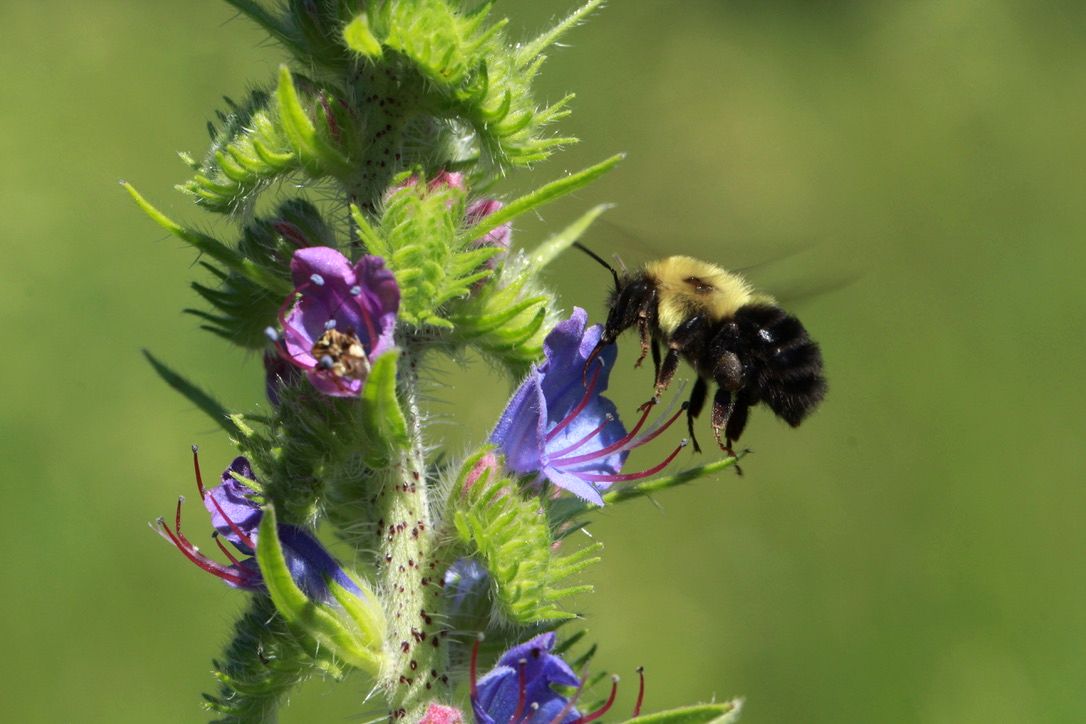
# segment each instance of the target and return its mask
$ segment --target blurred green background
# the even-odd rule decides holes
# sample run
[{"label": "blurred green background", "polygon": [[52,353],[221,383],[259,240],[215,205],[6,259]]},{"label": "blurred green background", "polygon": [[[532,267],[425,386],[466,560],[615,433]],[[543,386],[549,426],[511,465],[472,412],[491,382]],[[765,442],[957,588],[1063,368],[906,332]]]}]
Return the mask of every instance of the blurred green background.
[{"label": "blurred green background", "polygon": [[[599,591],[579,603],[601,648],[595,666],[626,674],[620,708],[629,711],[637,664],[648,670],[648,710],[741,694],[748,699],[744,722],[1074,722],[1086,720],[1085,478],[1082,460],[1086,315],[1082,285],[1086,223],[1086,11],[1080,3],[979,0],[888,2],[615,2],[552,53],[540,94],[552,100],[573,89],[575,113],[563,127],[584,142],[499,189],[509,194],[624,150],[629,159],[604,181],[517,227],[516,240],[529,247],[594,203],[615,201],[608,218],[638,239],[604,226],[588,240],[604,254],[621,251],[630,260],[677,251],[740,267],[784,298],[859,275],[851,286],[800,300],[795,309],[824,348],[832,391],[823,409],[797,432],[758,414],[743,441],[755,449],[741,478],[731,474],[601,513],[591,530],[607,547],[604,562],[587,575]],[[211,226],[172,186],[186,177],[173,151],[204,151],[204,125],[223,94],[240,96],[249,83],[268,80],[282,55],[254,27],[214,0],[167,3],[103,0],[89,4],[2,2],[0,157],[4,353],[0,451],[5,481],[0,714],[10,722],[189,722],[205,720],[199,699],[242,597],[185,562],[145,526],[192,488],[188,446],[199,443],[209,470],[223,468],[233,452],[216,427],[156,379],[138,352],[146,346],[241,410],[263,405],[261,362],[227,347],[178,311],[198,301],[188,289],[195,256],[143,218],[115,182],[127,178],[171,215]],[[442,412],[467,424],[443,426],[455,451],[483,438],[501,407],[504,390],[478,396],[484,365],[451,374]],[[360,677],[337,687],[313,681],[296,694],[282,721],[356,721],[374,711]],[[568,255],[549,273],[567,305],[582,304],[600,319],[607,274],[581,256]],[[532,35],[573,3],[501,1],[515,34]],[[626,343],[613,386],[620,409],[633,409],[649,388]]]}]

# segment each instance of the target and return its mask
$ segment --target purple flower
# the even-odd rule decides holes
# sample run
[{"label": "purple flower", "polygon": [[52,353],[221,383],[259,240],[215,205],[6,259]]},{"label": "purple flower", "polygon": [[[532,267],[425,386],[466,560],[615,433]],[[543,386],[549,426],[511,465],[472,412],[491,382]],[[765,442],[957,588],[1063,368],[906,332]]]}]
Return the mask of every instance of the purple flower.
[{"label": "purple flower", "polygon": [[327,247],[308,247],[296,251],[290,263],[295,289],[280,312],[280,321],[283,331],[281,352],[288,361],[303,370],[316,388],[327,395],[349,397],[358,395],[369,372],[371,360],[394,347],[393,336],[400,296],[399,288],[392,273],[386,269],[382,258],[366,255],[353,264],[337,250]]},{"label": "purple flower", "polygon": [[[528,724],[547,724],[553,721],[569,724],[582,718],[567,697],[555,691],[552,685],[579,688],[582,683],[569,666],[558,656],[551,654],[556,638],[554,632],[539,635],[505,652],[492,670],[476,682],[473,668],[471,701],[477,724],[491,724],[513,722]],[[473,651],[473,665],[476,655]]]},{"label": "purple flower", "polygon": [[[607,701],[596,711],[583,715],[574,707],[584,683],[558,655],[552,654],[556,638],[555,632],[539,635],[506,651],[491,671],[477,681],[478,640],[472,651],[470,668],[471,702],[477,724],[586,724],[602,717],[615,703],[618,678],[612,676],[612,687]],[[639,715],[644,694],[644,677],[638,668],[641,683],[633,713],[634,718]],[[571,697],[554,690],[554,686],[575,689]]]},{"label": "purple flower", "polygon": [[[256,541],[263,512],[260,502],[261,496],[249,461],[244,457],[238,456],[222,474],[219,485],[209,489],[204,488],[198,461],[197,450],[194,445],[193,456],[198,490],[211,519],[216,544],[231,563],[227,566],[206,556],[181,531],[181,507],[184,499],[179,497],[173,530],[160,518],[155,522],[157,532],[200,568],[214,575],[233,587],[257,591],[264,591],[264,581],[255,558]],[[333,599],[327,585],[331,579],[355,595],[363,595],[358,587],[317,540],[301,528],[281,523],[276,529],[292,579],[311,599],[327,602]],[[241,556],[236,555],[223,542],[225,538]]]},{"label": "purple flower", "polygon": [[606,346],[592,362],[593,367],[586,377],[585,366],[597,344],[602,328],[598,325],[586,328],[587,314],[583,309],[575,308],[569,320],[557,324],[544,341],[545,362],[534,367],[510,400],[490,438],[505,456],[507,469],[522,475],[537,475],[595,505],[603,505],[602,491],[613,483],[638,479],[653,475],[672,461],[685,441],[660,464],[640,473],[619,474],[630,451],[654,439],[677,419],[682,410],[638,435],[654,405],[643,405],[641,418],[629,433],[618,418],[614,403],[602,396],[617,353],[616,346]]}]

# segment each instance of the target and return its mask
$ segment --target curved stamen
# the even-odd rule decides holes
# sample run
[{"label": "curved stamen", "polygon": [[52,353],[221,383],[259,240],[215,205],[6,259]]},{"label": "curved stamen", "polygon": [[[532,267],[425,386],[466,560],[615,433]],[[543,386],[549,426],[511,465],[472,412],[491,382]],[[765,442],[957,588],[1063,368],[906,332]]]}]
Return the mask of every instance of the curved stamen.
[{"label": "curved stamen", "polygon": [[225,545],[222,541],[220,536],[216,534],[212,536],[214,541],[220,550],[230,561],[235,566],[241,567],[242,563]]},{"label": "curved stamen", "polygon": [[584,480],[591,482],[606,482],[610,483],[631,481],[653,476],[668,466],[683,448],[688,445],[688,440],[684,439],[680,443],[665,460],[653,467],[637,473],[611,475],[605,474],[596,474],[584,472],[578,472],[577,475]]},{"label": "curved stamen", "polygon": [[616,697],[619,678],[617,675],[612,675],[612,686],[610,694],[606,702],[598,709],[591,713],[574,720],[573,724],[587,724],[599,718],[609,710],[614,703]]},{"label": "curved stamen", "polygon": [[585,392],[578,404],[550,431],[546,434],[545,441],[549,442],[563,429],[569,425],[592,400],[594,391],[600,374],[601,369],[597,368],[590,382],[585,388]]},{"label": "curved stamen", "polygon": [[604,417],[604,421],[593,430],[569,446],[557,452],[551,453],[551,457],[556,458],[560,458],[564,455],[573,452],[598,435],[610,424],[616,419],[612,414],[608,413]]},{"label": "curved stamen", "polygon": [[606,456],[622,448],[634,438],[643,426],[651,412],[651,408],[647,408],[642,413],[640,418],[634,428],[623,437],[611,444],[596,451],[558,461],[564,466],[574,465],[582,462],[586,462]]},{"label": "curved stamen", "polygon": [[520,717],[526,705],[526,700],[527,694],[526,690],[527,684],[527,676],[526,672],[527,664],[527,659],[521,658],[517,663],[518,691],[518,698],[516,707],[509,720],[509,724],[516,724],[520,721]]},{"label": "curved stamen", "polygon": [[214,494],[208,496],[219,513],[227,523],[229,527],[250,550],[255,550],[255,542],[228,516]]},{"label": "curved stamen", "polygon": [[588,370],[591,365],[598,357],[602,351],[608,344],[601,339],[597,343],[587,358],[582,371],[582,382],[587,386],[586,380]]},{"label": "curved stamen", "polygon": [[644,670],[644,666],[638,666],[636,670],[639,676],[639,689],[635,705],[631,717],[635,717],[639,716],[643,701],[645,688]]},{"label": "curved stamen", "polygon": [[185,499],[183,495],[178,497],[175,515],[175,531],[178,538],[187,545],[194,549],[196,548],[181,531],[181,515],[182,505]]},{"label": "curved stamen", "polygon": [[198,455],[198,446],[193,444],[192,449],[194,470],[198,489],[201,499],[204,499],[206,493],[199,464]]},{"label": "curved stamen", "polygon": [[165,524],[164,519],[160,518],[156,522],[156,531],[168,540],[189,560],[203,570],[223,580],[242,587],[246,584],[246,577],[208,558],[202,554],[192,544],[178,538]]},{"label": "curved stamen", "polygon": [[470,659],[469,672],[470,694],[472,701],[478,701],[477,675],[477,662],[480,644],[484,638],[483,634],[479,633],[473,645]]}]

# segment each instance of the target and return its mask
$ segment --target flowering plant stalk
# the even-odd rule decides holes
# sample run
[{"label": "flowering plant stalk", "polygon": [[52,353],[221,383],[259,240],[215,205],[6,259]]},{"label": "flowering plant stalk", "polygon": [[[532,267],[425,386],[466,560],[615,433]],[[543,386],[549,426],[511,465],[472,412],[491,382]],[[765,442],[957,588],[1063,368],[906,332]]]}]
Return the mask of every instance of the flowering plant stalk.
[{"label": "flowering plant stalk", "polygon": [[[511,243],[513,219],[580,188],[618,164],[617,155],[511,200],[487,194],[504,174],[542,161],[576,139],[554,135],[552,125],[568,113],[569,98],[541,106],[530,93],[548,48],[601,4],[590,0],[534,40],[513,43],[486,3],[468,11],[451,0],[294,0],[266,5],[254,0],[227,0],[283,46],[292,57],[269,82],[219,113],[209,152],[200,160],[184,155],[192,176],[178,187],[198,205],[239,228],[225,240],[172,221],[127,183],[126,190],[154,221],[192,246],[215,284],[192,283],[207,307],[189,310],[207,330],[264,358],[267,410],[236,414],[149,352],[147,357],[163,379],[213,418],[240,450],[212,489],[205,486],[194,447],[195,482],[220,553],[203,554],[182,527],[183,498],[170,522],[160,518],[154,527],[181,555],[250,598],[231,641],[213,666],[219,689],[205,703],[223,722],[271,722],[293,686],[317,672],[338,680],[356,671],[372,689],[378,719],[418,722],[587,722],[615,712],[617,683],[605,697],[573,651],[583,636],[569,598],[592,590],[579,576],[599,558],[599,545],[579,545],[570,536],[598,509],[714,473],[734,463],[733,457],[670,476],[660,476],[685,443],[673,438],[669,453],[645,469],[627,470],[629,452],[673,431],[682,408],[647,404],[627,421],[605,394],[616,348],[592,355],[601,333],[580,307],[566,313],[537,275],[605,210],[597,206],[528,252]],[[432,435],[420,389],[420,371],[435,358],[474,349],[515,384],[508,406],[490,428],[477,430],[477,449],[457,460]],[[644,678],[629,715],[646,722],[731,721],[739,703],[708,704],[641,716]],[[321,527],[350,549],[337,557],[315,535]]]}]

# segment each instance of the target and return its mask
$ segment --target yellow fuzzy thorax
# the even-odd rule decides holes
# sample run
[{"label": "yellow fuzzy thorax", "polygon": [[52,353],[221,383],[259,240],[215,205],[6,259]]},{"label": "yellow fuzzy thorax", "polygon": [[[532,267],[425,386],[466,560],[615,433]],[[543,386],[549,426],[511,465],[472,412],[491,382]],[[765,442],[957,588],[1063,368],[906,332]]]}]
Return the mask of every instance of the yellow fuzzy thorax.
[{"label": "yellow fuzzy thorax", "polygon": [[686,256],[673,256],[647,263],[644,267],[645,274],[653,279],[658,291],[658,326],[665,335],[670,335],[685,320],[696,314],[705,314],[714,322],[733,316],[738,309],[754,300],[754,294],[749,284],[741,277],[710,263]]}]

